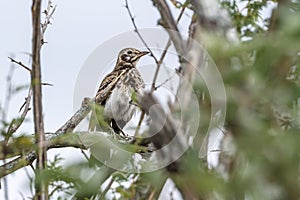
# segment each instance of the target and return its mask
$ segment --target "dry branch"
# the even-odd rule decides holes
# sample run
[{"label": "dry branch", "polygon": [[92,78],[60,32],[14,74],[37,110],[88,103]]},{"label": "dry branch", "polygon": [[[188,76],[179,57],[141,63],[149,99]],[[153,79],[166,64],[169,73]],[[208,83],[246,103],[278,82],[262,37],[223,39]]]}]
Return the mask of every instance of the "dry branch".
[{"label": "dry branch", "polygon": [[[156,105],[160,105],[157,99],[153,95],[152,93],[147,93],[141,97],[139,101],[143,109],[148,115],[151,108],[151,116],[152,122],[150,125],[148,132],[148,136],[147,141],[152,142],[155,148],[161,150],[158,153],[161,160],[167,160],[169,164],[166,169],[171,172],[175,172],[179,170],[178,162],[177,160],[178,152],[182,152],[185,145],[186,139],[183,134],[183,131],[176,121],[171,115],[165,113],[161,106]],[[169,145],[172,140],[173,144]]]},{"label": "dry branch", "polygon": [[158,64],[158,60],[155,56],[150,48],[147,44],[146,42],[139,31],[139,30],[135,22],[135,19],[129,7],[128,0],[125,0],[125,7],[127,10],[133,25],[134,29],[134,30],[137,34],[140,39],[144,45],[150,53],[150,56],[153,57],[154,60],[156,64]]},{"label": "dry branch", "polygon": [[[41,46],[43,43],[41,29],[41,25],[40,27],[41,21],[41,0],[33,0],[32,7],[32,24],[33,28],[32,35],[32,60],[31,81],[31,85],[33,93],[33,113],[34,123],[35,139],[38,148],[36,150],[37,158],[36,167],[39,173],[46,168],[47,164],[47,148],[43,145],[45,141],[44,125],[43,116],[42,101],[41,76],[40,53]],[[36,182],[35,185],[35,194],[37,199],[42,200],[48,200],[48,184],[44,181],[42,179],[40,183]]]},{"label": "dry branch", "polygon": [[[13,87],[12,79],[13,79],[14,72],[15,68],[13,63],[11,63],[6,79],[6,93],[4,103],[4,109],[2,112],[2,121],[5,122],[6,120],[7,115],[9,111],[9,107],[12,95]],[[3,179],[3,188],[4,198],[8,200],[9,198],[8,192],[9,190],[8,186],[7,179],[5,176]],[[5,136],[3,133],[4,137],[4,142],[1,144],[0,148],[2,148],[5,146],[11,135],[6,134]],[[1,156],[5,157],[6,156],[5,152],[0,155]],[[7,163],[6,162],[5,158],[3,161],[3,164]]]},{"label": "dry branch", "polygon": [[31,69],[25,65],[21,62],[20,61],[16,61],[14,58],[8,57],[11,61],[12,62],[17,64],[25,69],[30,72],[31,72]]},{"label": "dry branch", "polygon": [[157,7],[158,11],[159,11],[162,18],[159,24],[163,26],[168,33],[174,45],[177,52],[180,56],[183,55],[184,55],[186,48],[182,37],[178,29],[175,21],[170,10],[170,9],[165,0],[152,0],[155,7]]},{"label": "dry branch", "polygon": [[7,131],[7,135],[11,135],[15,132],[16,132],[19,127],[21,126],[27,114],[30,109],[30,105],[32,96],[32,90],[30,86],[27,97],[26,96],[25,101],[23,105],[21,106],[20,110],[20,112],[23,107],[23,111],[21,115],[18,120],[10,125]]},{"label": "dry branch", "polygon": [[[128,0],[125,0],[125,7],[127,10],[133,25],[135,31],[142,42],[148,50],[153,58],[157,66],[154,74],[152,83],[151,88],[151,93],[155,91],[159,86],[155,86],[156,82],[161,65],[167,53],[167,51],[171,44],[171,39],[168,39],[168,40],[163,51],[159,60],[156,58],[152,51],[149,47],[144,39],[140,33],[138,28],[135,22],[135,19],[130,9],[128,2]],[[139,130],[145,114],[143,110],[142,112],[136,129],[135,135],[138,135]],[[186,6],[183,6],[179,15],[177,18],[176,23],[177,25],[180,20],[185,10]],[[169,80],[168,78],[167,81]]]},{"label": "dry branch", "polygon": [[[27,149],[28,154],[27,152],[24,156],[23,153],[26,149],[22,149],[17,147],[13,144],[7,146],[5,150],[12,153],[13,154],[18,157],[11,161],[1,166],[0,167],[0,177],[6,176],[7,175],[21,168],[29,165],[33,163],[33,162],[37,157],[37,155],[34,150],[35,147],[33,137],[28,136],[30,137],[27,138],[28,143],[26,146],[31,149]],[[53,148],[72,147],[85,149],[86,148],[82,143],[80,139],[80,135],[88,134],[84,132],[80,132],[78,133],[71,133],[54,137],[53,138],[54,133],[48,133],[48,135],[50,135],[49,139],[43,145],[47,150]],[[30,141],[32,142],[30,146]]]},{"label": "dry branch", "polygon": [[67,122],[61,127],[56,131],[56,135],[59,135],[68,132],[72,132],[81,121],[87,116],[91,109],[90,105],[94,102],[94,99],[84,98],[84,99],[81,106]]},{"label": "dry branch", "polygon": [[44,36],[45,33],[47,28],[48,28],[48,25],[51,24],[51,18],[52,18],[57,6],[53,4],[51,0],[49,0],[47,4],[47,9],[42,12],[45,14],[45,19],[43,23],[41,25],[41,45],[43,45],[45,43]]},{"label": "dry branch", "polygon": [[[198,20],[199,26],[201,26],[202,30],[206,31],[207,32],[216,34],[217,31],[226,32],[230,27],[231,29],[231,21],[228,12],[220,6],[217,0],[190,0],[190,2]],[[210,10],[212,14],[209,13]]]},{"label": "dry branch", "polygon": [[[155,91],[158,87],[159,86],[155,86],[158,75],[160,68],[161,64],[162,64],[165,57],[167,53],[168,49],[171,45],[171,39],[169,38],[166,45],[165,46],[165,47],[157,64],[157,67],[154,74],[152,83],[151,88],[151,92]],[[186,8],[184,5],[181,10],[179,15],[178,16],[176,21],[176,25],[177,25],[182,17],[184,12]]]}]

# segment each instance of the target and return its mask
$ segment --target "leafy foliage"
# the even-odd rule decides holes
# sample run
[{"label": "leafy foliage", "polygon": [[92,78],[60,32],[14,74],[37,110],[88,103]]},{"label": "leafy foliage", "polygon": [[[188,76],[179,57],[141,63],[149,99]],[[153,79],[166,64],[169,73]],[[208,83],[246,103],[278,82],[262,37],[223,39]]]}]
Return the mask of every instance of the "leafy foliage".
[{"label": "leafy foliage", "polygon": [[64,193],[71,196],[74,191],[75,187],[79,182],[79,180],[78,180],[72,176],[69,176],[65,171],[62,165],[60,164],[62,160],[59,155],[55,155],[53,161],[49,161],[48,164],[47,168],[41,173],[37,173],[36,179],[38,184],[41,180],[47,181],[49,185],[50,190],[49,193],[49,198],[54,198],[58,195],[61,196],[60,199],[62,198],[63,194]]},{"label": "leafy foliage", "polygon": [[[225,84],[228,103],[226,120],[228,133],[232,134],[234,142],[229,145],[236,145],[237,149],[231,163],[228,180],[219,187],[220,181],[215,185],[214,190],[219,190],[218,195],[222,199],[240,199],[246,197],[252,199],[297,199],[300,195],[298,189],[300,185],[299,180],[299,155],[300,149],[298,144],[300,129],[299,113],[300,108],[299,101],[300,97],[299,72],[300,23],[291,23],[295,20],[300,18],[300,12],[290,12],[287,7],[282,7],[279,11],[279,22],[274,32],[260,35],[252,34],[253,39],[237,46],[228,44],[226,40],[211,41],[208,49],[221,72]],[[255,6],[250,9],[259,9],[263,2]],[[205,181],[213,180],[216,176],[208,177]],[[210,193],[207,189],[204,194]]]},{"label": "leafy foliage", "polygon": [[256,34],[264,32],[266,30],[269,23],[269,19],[264,19],[262,15],[262,9],[266,7],[270,2],[278,2],[275,0],[264,0],[260,1],[244,0],[222,0],[220,1],[222,6],[227,9],[232,18],[235,27],[239,34],[244,37],[250,37]]}]

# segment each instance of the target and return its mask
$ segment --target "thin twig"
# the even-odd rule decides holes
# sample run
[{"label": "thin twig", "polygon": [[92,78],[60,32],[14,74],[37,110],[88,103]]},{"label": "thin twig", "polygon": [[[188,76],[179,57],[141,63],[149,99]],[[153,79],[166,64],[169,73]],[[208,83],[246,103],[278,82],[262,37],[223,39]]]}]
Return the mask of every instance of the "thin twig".
[{"label": "thin twig", "polygon": [[[2,119],[5,123],[7,115],[9,111],[9,107],[12,95],[12,81],[14,73],[15,67],[12,62],[7,75],[6,82],[6,95],[4,103],[4,109],[2,113]],[[9,200],[9,198],[8,191],[9,191],[6,177],[3,178],[4,192],[4,198],[8,200]],[[1,146],[4,150],[5,149],[8,139],[9,141],[10,135],[6,135],[5,138],[5,139]],[[3,164],[6,164],[6,152],[3,152]]]},{"label": "thin twig", "polygon": [[42,33],[46,33],[45,32],[48,26],[48,24],[51,24],[50,20],[52,17],[56,9],[57,5],[53,5],[52,1],[50,0],[49,0],[47,5],[47,9],[43,11],[45,12],[42,12],[46,15],[44,23],[43,22],[41,26],[42,28]]},{"label": "thin twig", "polygon": [[32,90],[30,86],[27,97],[26,96],[25,101],[23,105],[21,106],[20,110],[21,112],[22,108],[24,108],[22,113],[18,120],[14,123],[12,123],[9,127],[7,131],[7,135],[11,135],[18,130],[18,129],[22,124],[23,123],[25,118],[27,114],[30,109],[31,98],[32,96]]},{"label": "thin twig", "polygon": [[87,161],[89,161],[90,160],[86,153],[85,153],[83,149],[81,149],[81,152]]},{"label": "thin twig", "polygon": [[[167,53],[168,49],[171,45],[171,38],[169,38],[167,43],[161,56],[157,64],[157,66],[153,79],[151,88],[151,92],[152,92],[157,89],[156,88],[155,84],[157,79],[160,68],[161,65]],[[178,17],[177,16],[176,24],[178,24],[183,15],[184,12],[186,7],[184,6],[183,6],[180,13]]]},{"label": "thin twig", "polygon": [[111,187],[115,180],[115,177],[111,177],[111,179],[107,186],[106,187],[101,194],[99,198],[100,200],[105,199],[105,196]]},{"label": "thin twig", "polygon": [[56,9],[57,5],[53,5],[52,1],[50,0],[49,0],[47,4],[47,9],[42,12],[45,14],[45,19],[43,23],[41,25],[41,45],[45,44],[46,42],[44,40],[44,35],[49,24],[51,24],[51,21],[50,21],[53,16],[54,13]]},{"label": "thin twig", "polygon": [[9,71],[6,78],[6,95],[4,103],[4,107],[5,111],[4,109],[2,115],[2,120],[5,121],[6,121],[6,118],[9,111],[9,105],[11,100],[12,92],[12,85],[13,87],[12,81],[14,73],[15,68],[13,64],[11,62],[11,65],[9,69]]},{"label": "thin twig", "polygon": [[[135,22],[135,18],[134,18],[129,6],[128,1],[129,0],[125,0],[125,7],[127,10],[133,25],[135,31],[142,42],[148,50],[153,58],[157,66],[154,75],[151,87],[151,93],[155,91],[157,87],[155,85],[161,65],[167,53],[168,48],[171,46],[171,41],[170,37],[159,60],[155,57],[153,53],[149,47],[140,33],[138,28]],[[135,135],[138,135],[141,125],[145,115],[145,112],[142,110],[140,118],[135,132]],[[183,15],[184,12],[186,7],[187,6],[183,6],[179,15],[176,21],[176,23],[177,25]]]},{"label": "thin twig", "polygon": [[151,192],[148,199],[150,200],[154,200],[156,195],[157,195],[157,189],[153,189],[153,191],[151,191]]},{"label": "thin twig", "polygon": [[12,62],[17,64],[30,72],[31,72],[31,69],[25,65],[21,62],[20,61],[16,61],[14,58],[8,57],[11,61]]},{"label": "thin twig", "polygon": [[139,131],[143,120],[145,115],[145,111],[143,110],[142,109],[139,121],[135,131],[135,136],[139,135]]},{"label": "thin twig", "polygon": [[155,56],[152,51],[149,47],[139,31],[137,26],[135,22],[135,19],[129,7],[128,0],[125,0],[125,7],[127,10],[133,25],[134,29],[134,30],[137,34],[140,39],[144,45],[150,53],[150,56],[152,56],[156,64],[158,64],[158,60]]},{"label": "thin twig", "polygon": [[159,11],[161,16],[161,21],[160,19],[159,24],[163,26],[168,33],[170,37],[179,56],[181,56],[185,54],[187,48],[181,35],[179,31],[176,23],[173,17],[170,9],[168,5],[165,0],[152,0],[154,5],[158,10]]},{"label": "thin twig", "polygon": [[177,73],[175,72],[174,74],[169,77],[163,82],[160,84],[156,86],[155,86],[154,90],[158,90],[157,89],[165,84],[171,80]]},{"label": "thin twig", "polygon": [[213,149],[215,150],[210,150],[209,153],[220,152],[222,151],[219,149]]}]

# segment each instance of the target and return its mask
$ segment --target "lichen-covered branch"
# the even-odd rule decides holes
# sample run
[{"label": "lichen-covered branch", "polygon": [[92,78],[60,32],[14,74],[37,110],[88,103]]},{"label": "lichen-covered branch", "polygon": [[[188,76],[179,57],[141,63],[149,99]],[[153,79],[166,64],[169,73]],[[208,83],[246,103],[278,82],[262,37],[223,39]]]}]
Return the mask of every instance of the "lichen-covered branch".
[{"label": "lichen-covered branch", "polygon": [[[33,162],[37,157],[37,155],[35,151],[34,138],[29,136],[30,137],[26,138],[27,143],[20,147],[17,146],[13,143],[7,147],[6,151],[12,152],[15,156],[19,156],[18,157],[11,161],[7,163],[0,166],[0,178],[9,174],[21,168],[29,165],[33,163]],[[69,133],[62,135],[54,137],[52,136],[56,134],[51,133],[47,133],[47,140],[43,143],[43,147],[47,149],[48,150],[53,148],[72,147],[77,148],[86,149],[85,145],[82,142],[80,138],[81,135],[88,134],[85,132],[80,132],[78,133]]]},{"label": "lichen-covered branch", "polygon": [[[2,177],[15,171],[25,166],[29,165],[37,158],[37,154],[33,151],[26,150],[28,151],[25,152],[30,152],[23,155],[22,149],[15,149],[13,145],[11,145],[6,147],[2,146],[3,151],[8,153],[7,156],[16,156],[20,155],[19,157],[8,163],[1,166],[0,165],[0,169],[2,173],[0,177]],[[90,110],[90,101],[87,97],[83,102],[82,105],[68,121],[54,133],[52,134],[47,134],[47,141],[51,141],[56,139],[57,137],[73,131],[76,126],[86,117]],[[28,146],[31,146],[30,140],[27,140]],[[54,143],[49,143],[53,145],[49,147],[55,147]],[[44,148],[46,146],[44,145],[43,145]],[[45,142],[41,143],[45,144]]]},{"label": "lichen-covered branch", "polygon": [[87,116],[91,109],[90,105],[94,102],[94,99],[85,98],[82,103],[81,107],[77,110],[69,120],[54,133],[57,135],[63,134],[68,132],[72,132],[81,121]]}]

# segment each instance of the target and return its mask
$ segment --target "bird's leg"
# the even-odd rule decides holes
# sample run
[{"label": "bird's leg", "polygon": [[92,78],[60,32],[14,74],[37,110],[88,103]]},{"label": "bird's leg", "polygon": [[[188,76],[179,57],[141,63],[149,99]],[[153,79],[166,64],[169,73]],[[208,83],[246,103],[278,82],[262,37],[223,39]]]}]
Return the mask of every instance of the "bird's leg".
[{"label": "bird's leg", "polygon": [[118,134],[119,134],[126,138],[128,137],[127,134],[126,135],[123,131],[118,125],[114,119],[112,119],[112,122],[111,120],[113,130]]}]

